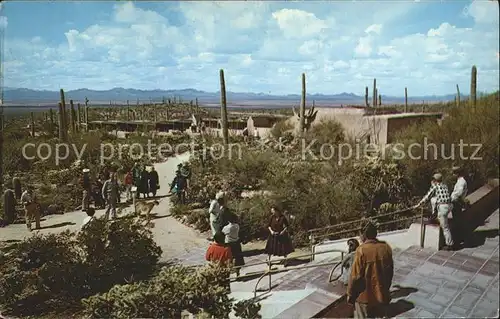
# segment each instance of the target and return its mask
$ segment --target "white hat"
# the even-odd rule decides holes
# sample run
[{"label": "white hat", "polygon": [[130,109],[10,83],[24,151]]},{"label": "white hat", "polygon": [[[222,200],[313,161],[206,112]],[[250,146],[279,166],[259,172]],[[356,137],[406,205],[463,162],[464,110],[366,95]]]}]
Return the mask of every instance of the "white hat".
[{"label": "white hat", "polygon": [[89,172],[91,171],[87,168],[84,168],[83,171],[85,173]]},{"label": "white hat", "polygon": [[226,194],[222,191],[218,192],[216,195],[216,199],[222,199],[225,195]]},{"label": "white hat", "polygon": [[433,179],[439,182],[443,181],[442,180],[442,174],[438,173],[437,173],[433,175]]}]

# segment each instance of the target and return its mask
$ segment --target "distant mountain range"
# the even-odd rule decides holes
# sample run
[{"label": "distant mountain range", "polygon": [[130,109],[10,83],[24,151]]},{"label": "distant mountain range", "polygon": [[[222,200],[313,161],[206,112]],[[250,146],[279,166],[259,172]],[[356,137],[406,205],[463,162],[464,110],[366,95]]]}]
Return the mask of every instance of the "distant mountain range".
[{"label": "distant mountain range", "polygon": [[[220,100],[220,92],[206,92],[193,89],[171,90],[145,90],[118,88],[103,90],[78,89],[64,92],[68,103],[71,98],[76,103],[83,103],[87,97],[90,104],[97,105],[116,104],[126,104],[128,99],[130,104],[154,102],[161,102],[163,98],[187,101],[198,99],[199,104],[208,106],[218,104]],[[227,92],[228,106],[275,106],[296,105],[300,103],[300,94],[280,95],[274,95],[258,93]],[[21,88],[4,88],[4,106],[25,105],[56,105],[59,100],[60,96],[58,91],[36,90]],[[364,105],[364,96],[344,92],[339,94],[307,94],[308,106],[314,100],[317,106],[337,106],[341,104],[357,104]],[[456,95],[407,97],[410,103],[449,101],[454,99]],[[382,104],[395,104],[404,103],[404,97],[387,96],[382,95]]]}]

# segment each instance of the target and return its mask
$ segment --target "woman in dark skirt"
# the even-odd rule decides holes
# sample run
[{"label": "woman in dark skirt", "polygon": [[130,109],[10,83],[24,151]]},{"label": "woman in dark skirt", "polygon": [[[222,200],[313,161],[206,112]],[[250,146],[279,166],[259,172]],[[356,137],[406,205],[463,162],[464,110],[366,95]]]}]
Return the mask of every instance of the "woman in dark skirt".
[{"label": "woman in dark skirt", "polygon": [[274,206],[271,209],[272,215],[269,220],[268,227],[270,234],[268,238],[265,250],[269,256],[269,260],[273,256],[285,256],[285,267],[286,265],[286,258],[290,253],[294,251],[291,239],[287,229],[289,225],[286,217]]},{"label": "woman in dark skirt", "polygon": [[[228,247],[230,247],[233,258],[233,265],[236,267],[245,265],[240,239],[239,238],[239,231],[238,218],[234,213],[225,211],[224,214],[226,219],[228,223],[223,227],[222,231],[225,235],[225,242]],[[239,276],[240,272],[240,268],[236,268],[236,275]]]}]

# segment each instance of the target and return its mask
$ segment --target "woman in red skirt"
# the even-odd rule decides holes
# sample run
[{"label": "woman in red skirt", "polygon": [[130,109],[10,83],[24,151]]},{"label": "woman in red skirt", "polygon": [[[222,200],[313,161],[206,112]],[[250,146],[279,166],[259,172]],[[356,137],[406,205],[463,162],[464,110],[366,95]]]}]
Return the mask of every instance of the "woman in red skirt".
[{"label": "woman in red skirt", "polygon": [[271,211],[272,215],[269,220],[268,227],[270,234],[268,238],[265,250],[269,257],[269,259],[273,256],[284,256],[285,258],[284,263],[286,267],[286,258],[290,253],[294,251],[291,239],[287,229],[288,229],[289,224],[287,219],[275,206],[271,206]]}]

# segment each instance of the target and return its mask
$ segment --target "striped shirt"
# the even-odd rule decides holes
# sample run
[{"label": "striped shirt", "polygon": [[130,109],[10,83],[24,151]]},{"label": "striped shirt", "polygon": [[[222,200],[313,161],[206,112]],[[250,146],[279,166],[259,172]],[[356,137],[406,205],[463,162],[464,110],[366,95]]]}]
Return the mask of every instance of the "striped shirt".
[{"label": "striped shirt", "polygon": [[428,192],[420,202],[420,204],[422,204],[426,202],[431,198],[436,197],[436,205],[441,204],[450,204],[451,202],[450,194],[448,188],[445,184],[441,183],[437,183],[430,187],[430,188]]}]

